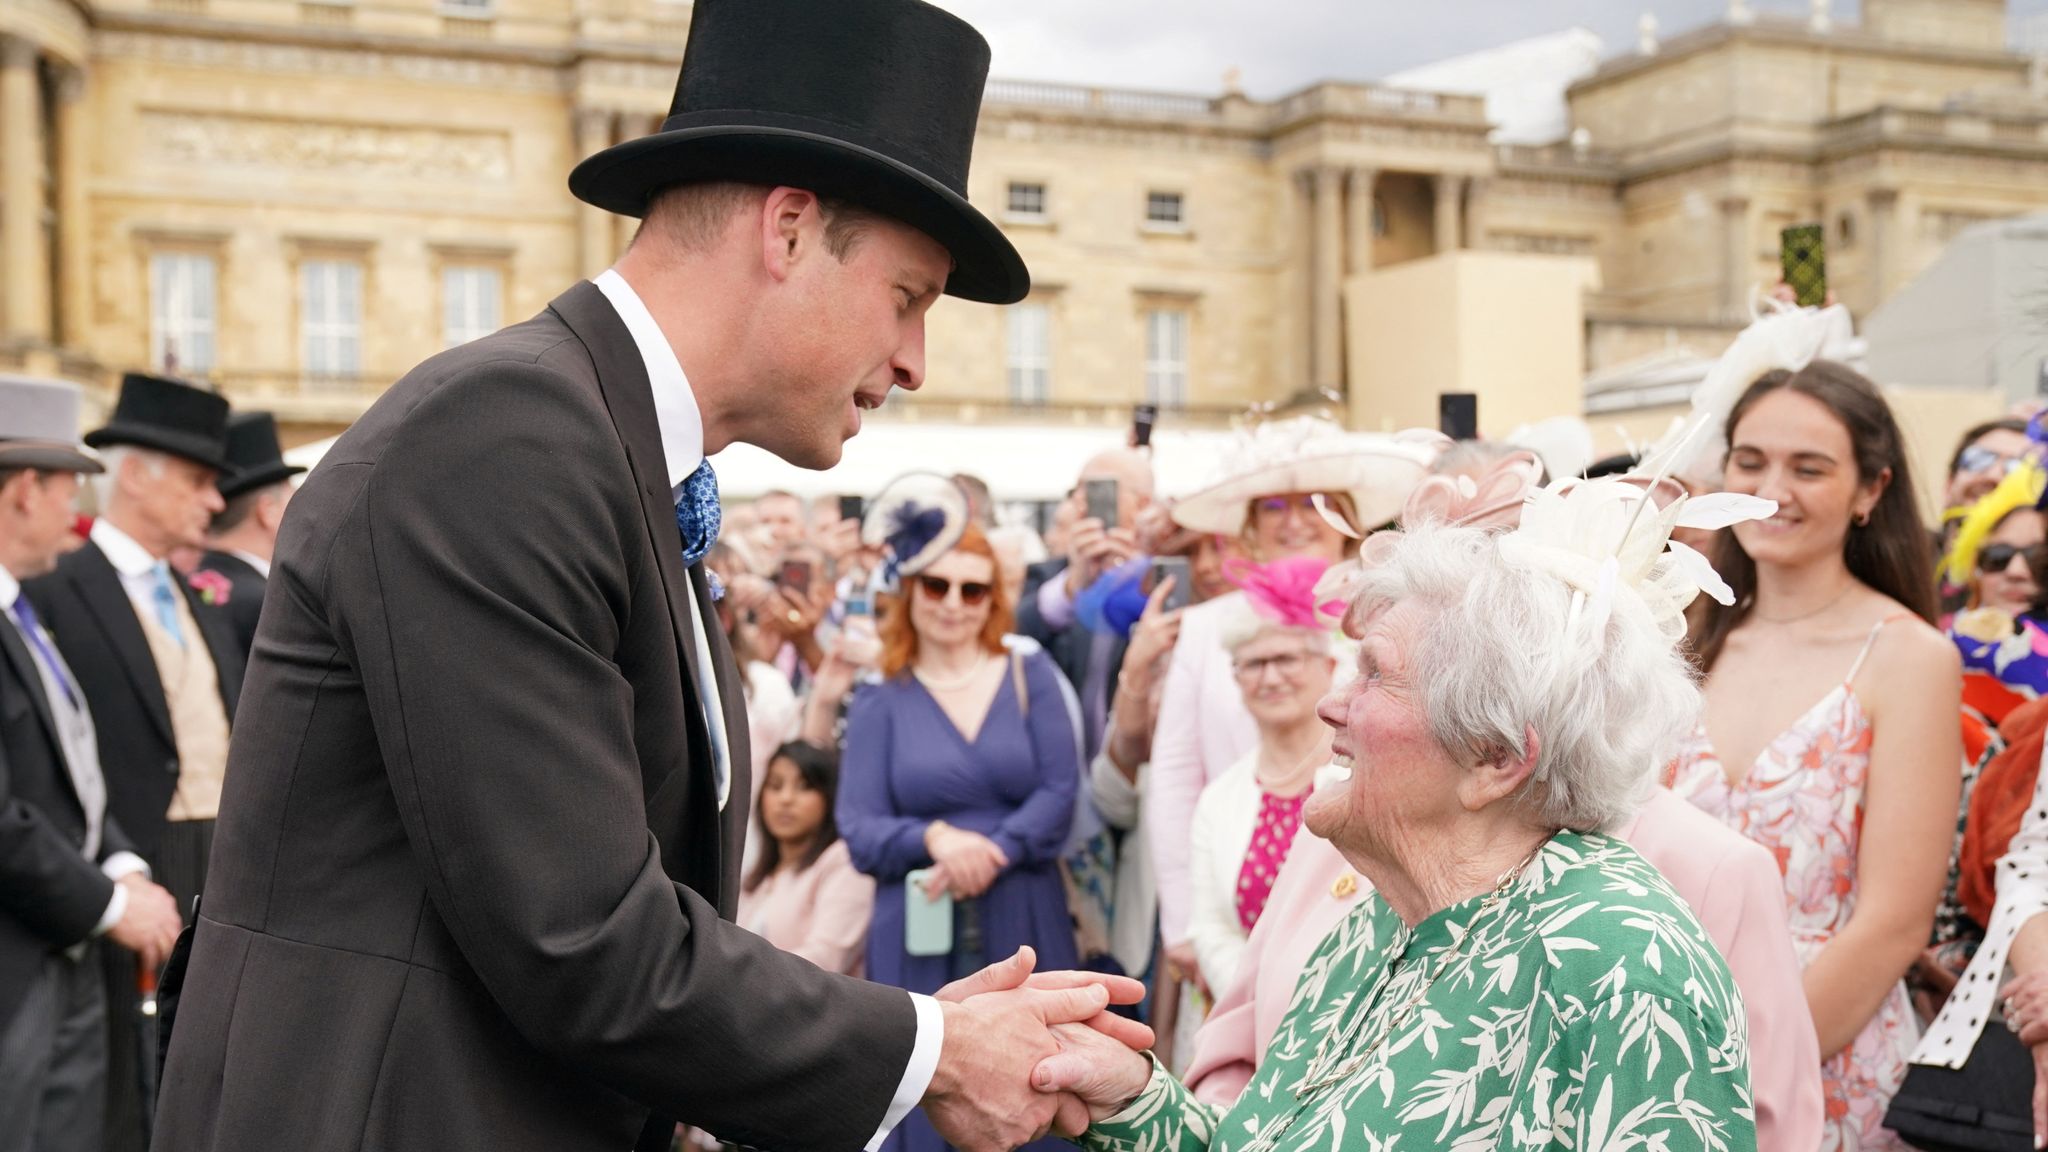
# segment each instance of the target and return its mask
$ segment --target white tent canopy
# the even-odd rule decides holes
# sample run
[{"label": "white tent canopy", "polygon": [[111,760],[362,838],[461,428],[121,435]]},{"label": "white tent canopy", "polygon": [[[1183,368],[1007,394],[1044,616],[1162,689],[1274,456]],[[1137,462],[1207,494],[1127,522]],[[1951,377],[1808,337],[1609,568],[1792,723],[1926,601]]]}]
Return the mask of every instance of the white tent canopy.
[{"label": "white tent canopy", "polygon": [[[1100,427],[1018,426],[890,421],[873,423],[847,444],[840,464],[823,473],[797,468],[752,445],[736,445],[712,458],[723,497],[744,501],[776,488],[807,497],[831,495],[873,495],[896,476],[911,471],[972,474],[986,481],[998,502],[1054,501],[1066,496],[1089,457],[1123,443],[1122,430]],[[1231,434],[1220,430],[1160,430],[1154,434],[1155,473],[1160,494],[1179,497],[1205,486]],[[330,439],[288,450],[286,457],[292,464],[313,467],[334,442]]]}]

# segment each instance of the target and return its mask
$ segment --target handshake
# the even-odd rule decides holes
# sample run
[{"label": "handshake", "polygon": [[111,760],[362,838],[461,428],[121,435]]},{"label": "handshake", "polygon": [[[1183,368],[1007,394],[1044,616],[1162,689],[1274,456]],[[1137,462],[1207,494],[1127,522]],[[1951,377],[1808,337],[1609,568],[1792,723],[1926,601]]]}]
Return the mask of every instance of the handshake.
[{"label": "handshake", "polygon": [[1094,1122],[1120,1111],[1143,1090],[1151,1074],[1152,1063],[1143,1053],[1154,1041],[1149,1027],[1107,1011],[1111,1004],[1136,1004],[1144,995],[1143,984],[1129,978],[1085,972],[1033,973],[1035,955],[1026,947],[1012,957],[942,989],[936,996],[945,1015],[944,1039],[937,1068],[923,1102],[928,1118],[948,1143],[964,1152],[1006,1152],[1050,1133],[1076,1138]]}]

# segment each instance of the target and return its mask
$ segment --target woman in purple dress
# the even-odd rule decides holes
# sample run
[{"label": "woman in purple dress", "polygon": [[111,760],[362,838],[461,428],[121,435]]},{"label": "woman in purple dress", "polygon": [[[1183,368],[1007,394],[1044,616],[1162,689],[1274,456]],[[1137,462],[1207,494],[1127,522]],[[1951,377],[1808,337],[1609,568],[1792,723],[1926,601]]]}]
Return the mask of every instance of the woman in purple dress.
[{"label": "woman in purple dress", "polygon": [[[1058,671],[1043,651],[1013,654],[1003,643],[1011,621],[992,550],[979,530],[969,526],[955,546],[902,580],[902,596],[886,608],[880,624],[885,679],[856,693],[847,720],[837,819],[856,866],[878,885],[867,949],[868,979],[927,994],[1027,945],[1035,949],[1039,971],[1074,968],[1079,961],[1058,861],[1070,831],[1080,779],[1079,747]],[[906,900],[906,877],[929,868],[925,892],[952,896],[954,940],[949,954],[910,955],[906,948]],[[945,1146],[919,1111],[897,1128],[883,1147],[890,1152],[935,1152]]]}]

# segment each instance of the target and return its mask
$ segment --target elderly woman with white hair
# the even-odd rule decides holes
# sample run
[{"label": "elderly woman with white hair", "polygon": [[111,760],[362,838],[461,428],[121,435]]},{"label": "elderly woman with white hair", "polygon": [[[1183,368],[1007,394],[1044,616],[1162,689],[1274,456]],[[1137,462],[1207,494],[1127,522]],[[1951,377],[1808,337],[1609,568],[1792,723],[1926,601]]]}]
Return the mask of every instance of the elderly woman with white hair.
[{"label": "elderly woman with white hair", "polygon": [[1700,588],[1721,583],[1695,552],[1664,547],[1676,523],[1743,518],[1767,503],[1719,496],[1699,508],[1642,509],[1643,491],[1612,480],[1538,492],[1515,533],[1430,525],[1389,539],[1357,581],[1345,623],[1361,640],[1357,678],[1325,699],[1320,712],[1335,731],[1335,765],[1304,811],[1308,829],[1330,840],[1375,888],[1319,947],[1252,1084],[1228,1112],[1205,1104],[1146,1060],[1062,1029],[1063,1051],[1040,1066],[1039,1088],[1075,1092],[1090,1113],[1083,1146],[1103,1152],[1295,1152],[1403,1147],[1751,1149],[1755,1142],[1743,1008],[1726,966],[1690,910],[1641,855],[1601,830],[1630,813],[1698,714],[1699,694],[1677,646],[1684,606]]},{"label": "elderly woman with white hair", "polygon": [[1201,791],[1189,839],[1192,884],[1190,934],[1204,978],[1219,990],[1233,979],[1239,957],[1294,843],[1316,770],[1328,762],[1331,734],[1316,714],[1317,703],[1331,688],[1336,665],[1331,632],[1318,617],[1315,588],[1329,565],[1319,558],[1301,557],[1264,566],[1228,565],[1225,572],[1246,594],[1224,626],[1222,638],[1239,691],[1259,733],[1256,747]]}]

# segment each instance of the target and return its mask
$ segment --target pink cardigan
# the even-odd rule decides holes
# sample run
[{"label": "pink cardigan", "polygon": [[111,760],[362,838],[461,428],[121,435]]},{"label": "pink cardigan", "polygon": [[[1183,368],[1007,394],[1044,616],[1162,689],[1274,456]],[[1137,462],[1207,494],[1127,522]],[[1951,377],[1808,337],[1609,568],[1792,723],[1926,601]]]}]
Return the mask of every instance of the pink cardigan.
[{"label": "pink cardigan", "polygon": [[759,887],[740,896],[737,922],[785,951],[801,956],[826,970],[853,976],[862,975],[866,937],[874,901],[875,881],[853,868],[847,844],[842,840],[831,845],[810,868],[796,874],[780,873],[765,878]]},{"label": "pink cardigan", "polygon": [[[1821,1140],[1823,1109],[1818,1045],[1786,923],[1782,876],[1767,851],[1661,787],[1619,834],[1665,875],[1724,955],[1747,1006],[1751,1048],[1751,1077],[1759,1152],[1812,1152]],[[1321,940],[1371,891],[1329,842],[1302,830],[1242,955],[1233,984],[1223,993],[1198,1035],[1186,1080],[1201,1100],[1227,1106],[1242,1092],[1291,1003],[1300,974]],[[1344,877],[1354,878],[1351,893],[1339,898],[1334,891]]]}]

